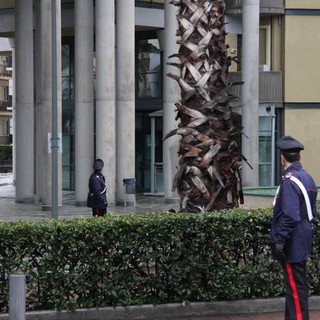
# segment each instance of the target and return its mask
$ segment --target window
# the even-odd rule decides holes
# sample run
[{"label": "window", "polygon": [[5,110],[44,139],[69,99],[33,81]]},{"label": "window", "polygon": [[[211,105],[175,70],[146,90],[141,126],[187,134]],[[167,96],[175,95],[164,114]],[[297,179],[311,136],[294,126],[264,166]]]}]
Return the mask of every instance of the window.
[{"label": "window", "polygon": [[259,107],[259,186],[274,186],[274,171],[275,153],[274,155],[275,147],[274,143],[275,139],[275,109],[274,105],[269,105],[261,104]]},{"label": "window", "polygon": [[2,91],[3,101],[8,101],[9,99],[9,87],[7,86],[2,86]]},{"label": "window", "polygon": [[270,58],[270,50],[271,46],[270,41],[270,26],[268,25],[262,25],[261,27],[260,25],[259,36],[259,59],[260,71],[270,71],[270,63],[271,65]]},{"label": "window", "polygon": [[[275,146],[276,124],[276,113],[275,104],[260,104],[259,107],[259,186],[275,186]],[[238,145],[241,151],[242,136],[234,136],[235,139]],[[234,111],[241,115],[242,111],[241,108],[233,108],[233,112]],[[234,123],[236,126],[241,124],[240,119],[234,119]],[[242,142],[246,144],[246,139]]]},{"label": "window", "polygon": [[72,44],[70,43],[64,43],[66,44],[62,44],[62,99],[65,100],[73,100],[75,99],[74,94],[74,64],[73,66],[74,58],[74,49]]},{"label": "window", "polygon": [[159,43],[158,39],[145,39],[138,41],[137,56],[137,85],[136,83],[137,98],[161,98],[161,55]]}]

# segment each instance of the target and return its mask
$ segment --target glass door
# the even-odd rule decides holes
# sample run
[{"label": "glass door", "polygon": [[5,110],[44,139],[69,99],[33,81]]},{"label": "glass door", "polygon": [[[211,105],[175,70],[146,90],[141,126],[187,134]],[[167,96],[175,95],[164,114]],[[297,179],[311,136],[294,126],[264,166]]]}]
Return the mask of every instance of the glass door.
[{"label": "glass door", "polygon": [[275,182],[274,179],[275,147],[274,143],[275,119],[275,110],[274,105],[268,105],[260,105],[259,108],[259,186],[274,186]]},{"label": "glass door", "polygon": [[151,176],[150,182],[151,186],[150,191],[152,193],[164,193],[163,178],[163,144],[162,140],[163,132],[163,110],[160,110],[150,114],[151,120]]},{"label": "glass door", "polygon": [[62,141],[63,145],[62,164],[62,188],[65,190],[75,190],[75,175],[74,170],[75,166],[74,157],[74,110],[64,110],[62,113]]}]

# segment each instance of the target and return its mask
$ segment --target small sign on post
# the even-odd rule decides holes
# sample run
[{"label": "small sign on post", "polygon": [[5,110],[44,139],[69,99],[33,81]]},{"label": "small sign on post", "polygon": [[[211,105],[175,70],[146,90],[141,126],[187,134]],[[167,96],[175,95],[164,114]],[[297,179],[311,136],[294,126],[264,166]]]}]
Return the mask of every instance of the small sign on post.
[{"label": "small sign on post", "polygon": [[62,134],[60,133],[58,133],[58,135],[56,139],[54,139],[52,138],[52,134],[50,131],[48,134],[48,153],[51,154],[52,152],[52,148],[57,148],[58,152],[58,153],[62,153]]}]

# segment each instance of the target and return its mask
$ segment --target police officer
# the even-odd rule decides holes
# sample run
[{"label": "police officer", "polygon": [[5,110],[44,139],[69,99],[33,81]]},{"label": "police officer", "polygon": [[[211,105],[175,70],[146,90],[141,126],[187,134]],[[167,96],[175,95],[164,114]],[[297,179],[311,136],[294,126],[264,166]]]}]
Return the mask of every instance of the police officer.
[{"label": "police officer", "polygon": [[277,142],[277,146],[281,151],[281,162],[285,169],[282,176],[282,180],[275,198],[273,216],[271,230],[271,239],[273,250],[273,255],[281,264],[283,268],[286,292],[285,320],[309,320],[308,307],[308,288],[306,278],[306,260],[310,256],[312,247],[312,222],[317,221],[316,204],[317,188],[313,179],[303,168],[300,161],[301,157],[300,152],[305,147],[291,136],[284,136]]},{"label": "police officer", "polygon": [[92,208],[92,212],[93,216],[104,216],[106,213],[106,209],[108,205],[106,194],[107,190],[105,182],[105,178],[103,174],[102,175],[102,170],[104,166],[104,162],[100,159],[95,159],[93,166],[94,171],[91,175],[89,179],[89,191],[87,201],[87,206]]}]

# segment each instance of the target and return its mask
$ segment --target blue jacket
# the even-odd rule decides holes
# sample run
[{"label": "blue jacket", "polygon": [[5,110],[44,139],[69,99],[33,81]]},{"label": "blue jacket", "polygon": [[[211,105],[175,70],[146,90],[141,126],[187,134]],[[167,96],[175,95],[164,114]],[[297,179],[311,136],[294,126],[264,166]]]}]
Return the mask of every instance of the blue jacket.
[{"label": "blue jacket", "polygon": [[316,204],[317,188],[313,179],[302,167],[301,162],[296,162],[284,171],[279,191],[276,196],[271,229],[271,243],[281,242],[285,242],[284,252],[285,256],[285,262],[290,263],[300,262],[306,260],[310,255],[312,247],[312,226],[309,220],[304,197],[298,185],[290,179],[292,175],[299,179],[303,184],[307,191],[309,197],[313,215],[313,221],[317,221]]},{"label": "blue jacket", "polygon": [[87,201],[87,206],[93,208],[102,209],[107,207],[108,206],[106,194],[107,189],[106,186],[105,182],[105,178],[101,172],[93,172],[90,177],[89,180],[89,191]]}]

